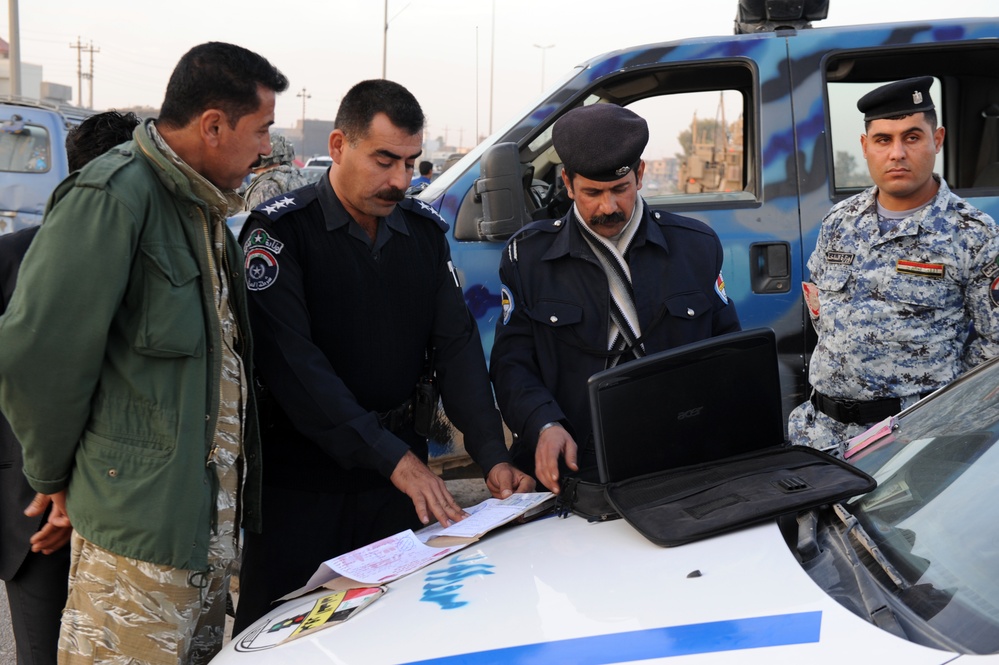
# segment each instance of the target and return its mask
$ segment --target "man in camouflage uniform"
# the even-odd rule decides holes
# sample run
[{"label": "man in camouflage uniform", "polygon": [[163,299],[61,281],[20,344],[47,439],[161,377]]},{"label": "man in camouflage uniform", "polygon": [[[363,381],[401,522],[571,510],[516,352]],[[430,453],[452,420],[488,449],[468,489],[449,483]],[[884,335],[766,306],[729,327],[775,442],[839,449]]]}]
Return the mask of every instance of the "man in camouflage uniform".
[{"label": "man in camouflage uniform", "polygon": [[815,249],[808,262],[812,282],[802,285],[818,338],[808,371],[813,394],[790,414],[789,428],[791,442],[843,455],[847,440],[949,382],[973,366],[999,353],[999,229],[991,218],[952,193],[944,180],[931,172],[946,131],[938,125],[930,94],[931,76],[889,83],[861,97],[857,108],[865,114],[866,133],[860,139],[875,186],[836,205],[823,221]]},{"label": "man in camouflage uniform", "polygon": [[43,224],[24,259],[17,289],[0,323],[0,405],[23,449],[24,473],[33,489],[52,498],[51,524],[73,526],[67,604],[62,616],[58,660],[64,665],[114,662],[171,665],[206,662],[221,649],[230,569],[239,552],[239,526],[260,530],[260,447],[252,389],[252,352],[241,254],[225,218],[244,205],[234,191],[261,155],[269,152],[276,94],[286,89],[289,81],[263,57],[235,45],[212,42],[195,47],[182,57],[170,78],[159,118],[136,127],[131,140],[102,155],[59,185],[50,200]]},{"label": "man in camouflage uniform", "polygon": [[257,174],[242,193],[249,209],[253,209],[262,203],[274,197],[310,184],[308,179],[293,162],[295,154],[293,146],[284,136],[274,134],[271,138],[271,154],[261,157],[260,166],[253,171]]}]

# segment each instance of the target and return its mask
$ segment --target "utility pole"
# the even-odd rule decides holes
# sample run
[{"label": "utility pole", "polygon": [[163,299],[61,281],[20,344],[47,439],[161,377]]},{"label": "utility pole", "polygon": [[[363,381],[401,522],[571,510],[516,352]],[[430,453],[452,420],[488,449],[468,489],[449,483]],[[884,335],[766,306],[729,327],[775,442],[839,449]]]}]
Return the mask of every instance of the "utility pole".
[{"label": "utility pole", "polygon": [[306,114],[306,100],[312,97],[307,93],[307,89],[303,86],[300,92],[296,96],[302,98],[302,120],[301,124],[302,136],[302,152],[303,160],[306,156],[306,134],[305,130]]},{"label": "utility pole", "polygon": [[78,35],[77,44],[70,44],[69,47],[78,51],[78,61],[77,68],[78,84],[77,88],[78,92],[78,97],[77,106],[82,107],[82,80],[83,76],[82,67],[82,52],[84,47]]},{"label": "utility pole", "polygon": [[388,0],[384,0],[383,29],[383,42],[382,65],[382,80],[386,79],[387,65],[387,37],[389,24],[388,13]]},{"label": "utility pole", "polygon": [[10,76],[10,94],[15,97],[20,97],[22,93],[21,86],[21,72],[20,49],[18,6],[17,0],[8,0],[9,30],[10,47],[9,56],[10,68],[9,72]]},{"label": "utility pole", "polygon": [[492,0],[492,7],[491,44],[490,63],[489,119],[488,126],[489,135],[492,135],[493,129],[493,105],[494,77],[495,45],[495,29],[496,1]]},{"label": "utility pole", "polygon": [[82,49],[81,50],[89,53],[90,57],[90,64],[89,74],[84,75],[89,81],[89,99],[88,108],[93,110],[93,85],[94,73],[93,66],[94,62],[93,55],[100,52],[99,48],[95,49],[91,40],[88,48]]}]

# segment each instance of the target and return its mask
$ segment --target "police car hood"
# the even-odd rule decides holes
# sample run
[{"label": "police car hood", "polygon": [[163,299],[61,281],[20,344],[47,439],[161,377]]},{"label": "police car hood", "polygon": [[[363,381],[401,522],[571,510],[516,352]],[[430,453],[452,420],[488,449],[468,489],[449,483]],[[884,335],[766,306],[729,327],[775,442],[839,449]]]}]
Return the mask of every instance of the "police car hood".
[{"label": "police car hood", "polygon": [[848,611],[816,586],[795,560],[774,522],[674,548],[663,548],[650,543],[623,520],[593,524],[573,515],[566,519],[548,518],[491,532],[473,545],[393,583],[384,596],[342,624],[272,648],[254,651],[254,636],[297,607],[306,611],[320,593],[290,601],[232,640],[214,662],[225,665],[337,663],[341,665],[391,663],[485,664],[554,663],[594,664],[605,663],[836,663],[904,662],[913,665],[962,662],[967,658],[914,644],[882,631]]}]

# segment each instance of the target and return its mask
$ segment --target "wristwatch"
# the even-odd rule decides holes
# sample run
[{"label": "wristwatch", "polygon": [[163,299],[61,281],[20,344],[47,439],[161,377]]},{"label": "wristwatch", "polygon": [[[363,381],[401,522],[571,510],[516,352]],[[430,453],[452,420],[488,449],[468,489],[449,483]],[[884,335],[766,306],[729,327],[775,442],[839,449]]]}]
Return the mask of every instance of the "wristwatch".
[{"label": "wristwatch", "polygon": [[553,421],[554,422],[549,422],[542,426],[539,430],[538,434],[539,438],[547,429],[557,426],[560,426],[560,423]]}]

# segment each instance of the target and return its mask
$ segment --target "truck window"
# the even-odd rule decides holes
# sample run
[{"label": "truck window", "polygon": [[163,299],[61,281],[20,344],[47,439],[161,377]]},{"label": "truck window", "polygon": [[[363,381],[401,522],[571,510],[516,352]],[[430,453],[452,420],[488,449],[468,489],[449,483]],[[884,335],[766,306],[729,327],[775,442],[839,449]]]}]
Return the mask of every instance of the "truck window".
[{"label": "truck window", "polygon": [[[830,133],[833,153],[833,179],[834,187],[837,192],[854,193],[873,185],[861,148],[860,137],[865,131],[863,117],[856,107],[856,103],[862,96],[888,81],[874,83],[829,83],[828,90]],[[945,109],[940,106],[941,94],[941,85],[937,78],[931,87],[930,93],[937,106],[938,123],[946,127]],[[942,150],[936,159],[935,172],[946,173],[946,154]]]},{"label": "truck window", "polygon": [[23,173],[35,173],[48,172],[51,167],[51,149],[49,133],[45,128],[21,123],[9,121],[0,126],[0,171]]},{"label": "truck window", "polygon": [[829,140],[828,157],[834,198],[844,198],[872,184],[861,151],[859,139],[864,130],[862,116],[856,108],[856,101],[866,92],[884,83],[917,76],[934,76],[935,82],[931,89],[939,122],[946,130],[943,148],[937,157],[935,169],[960,196],[993,195],[999,186],[999,76],[999,45],[992,40],[970,40],[965,42],[915,44],[907,46],[833,52],[826,57],[823,69],[825,81]]},{"label": "truck window", "polygon": [[745,200],[754,200],[754,195],[746,190],[745,156],[746,148],[743,127],[744,98],[739,90],[719,90],[663,95],[642,99],[627,106],[648,121],[650,133],[649,144],[643,156],[646,166],[642,195],[652,204]]}]

